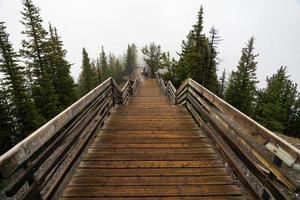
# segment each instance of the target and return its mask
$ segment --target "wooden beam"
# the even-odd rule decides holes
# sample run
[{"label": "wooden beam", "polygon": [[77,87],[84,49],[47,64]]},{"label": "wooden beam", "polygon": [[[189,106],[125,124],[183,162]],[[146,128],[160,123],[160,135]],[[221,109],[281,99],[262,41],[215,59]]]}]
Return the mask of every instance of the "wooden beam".
[{"label": "wooden beam", "polygon": [[261,144],[265,145],[265,147],[278,157],[285,163],[289,166],[300,172],[300,150],[290,144],[278,136],[255,121],[246,115],[223,100],[193,80],[188,78],[189,85],[204,96],[207,100],[237,123],[248,133],[252,135],[259,136],[261,139]]},{"label": "wooden beam", "polygon": [[0,157],[0,173],[5,177],[9,176],[21,165],[42,146],[51,138],[66,124],[75,116],[87,105],[98,95],[105,89],[111,85],[111,78],[109,78],[94,89],[63,111],[45,124],[27,137],[5,153]]}]

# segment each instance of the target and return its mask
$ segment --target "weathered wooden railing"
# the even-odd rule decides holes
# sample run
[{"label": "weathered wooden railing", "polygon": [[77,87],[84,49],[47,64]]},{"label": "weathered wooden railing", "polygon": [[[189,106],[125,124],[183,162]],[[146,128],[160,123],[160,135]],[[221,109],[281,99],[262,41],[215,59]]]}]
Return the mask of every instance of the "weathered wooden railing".
[{"label": "weathered wooden railing", "polygon": [[[298,174],[300,170],[300,151],[296,148],[267,129],[220,98],[193,80],[189,78],[175,91],[175,104],[185,105],[195,119],[218,144],[219,142],[219,148],[224,151],[223,154],[227,155],[228,159],[232,159],[223,144],[218,141],[215,133],[221,137],[223,142],[225,141],[227,145],[246,165],[265,188],[262,194],[257,194],[261,198],[268,199],[269,192],[277,199],[282,199],[289,198],[281,191],[285,186],[289,191],[296,192],[300,192],[299,183],[296,183],[295,178],[290,175],[288,171],[292,170]],[[163,91],[168,95],[170,99],[173,99],[173,85],[168,82],[166,86],[160,75],[157,75],[158,81]],[[238,174],[245,178],[245,172],[242,171],[241,166],[235,166]],[[246,179],[252,188],[254,193],[260,192],[252,186]],[[234,161],[230,161],[233,165],[237,165]],[[171,94],[167,91],[171,90]]]},{"label": "weathered wooden railing", "polygon": [[161,87],[161,88],[163,91],[169,98],[172,104],[175,104],[176,100],[176,90],[171,81],[168,81],[166,85],[165,84],[164,80],[162,79],[160,74],[158,73],[156,73],[156,76],[159,83]]},{"label": "weathered wooden railing", "polygon": [[137,89],[139,82],[139,77],[132,84],[129,80],[121,90],[112,78],[109,78],[102,83],[83,97],[55,117],[12,148],[0,157],[0,170],[2,182],[10,182],[5,189],[5,193],[7,197],[17,197],[21,199],[48,199],[52,198],[59,186],[87,145],[93,136],[103,125],[105,120],[110,113],[114,105],[126,105],[130,95],[136,94]]}]

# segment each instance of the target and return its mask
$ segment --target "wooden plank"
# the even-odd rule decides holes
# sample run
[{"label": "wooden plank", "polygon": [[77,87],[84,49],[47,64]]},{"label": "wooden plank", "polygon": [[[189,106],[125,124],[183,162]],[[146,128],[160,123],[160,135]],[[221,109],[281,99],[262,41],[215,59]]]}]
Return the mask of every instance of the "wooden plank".
[{"label": "wooden plank", "polygon": [[[116,138],[107,138],[100,137],[96,138],[94,143],[116,143],[114,144],[121,143],[134,143],[141,144],[165,143],[174,143],[178,142],[178,138],[171,138],[164,139],[166,138],[161,139],[157,138],[152,139],[150,138],[127,138],[121,139],[114,137]],[[209,141],[205,138],[181,138],[180,141],[182,143],[205,143]]]},{"label": "wooden plank", "polygon": [[93,143],[91,146],[91,148],[131,148],[139,148],[143,149],[152,148],[191,148],[208,147],[212,147],[211,144],[205,143],[172,143],[162,144],[158,143],[148,144],[130,144],[132,143],[122,144],[104,143]]},{"label": "wooden plank", "polygon": [[193,161],[85,161],[83,160],[79,165],[80,168],[169,168],[188,167],[192,167],[190,168],[199,167],[223,167],[223,162],[219,160],[213,160]]},{"label": "wooden plank", "polygon": [[164,154],[158,153],[154,154],[142,154],[138,153],[122,154],[116,154],[112,156],[111,154],[91,153],[87,153],[83,158],[83,160],[88,161],[102,161],[100,160],[107,161],[120,161],[122,160],[127,161],[129,160],[134,161],[132,160],[141,161],[139,160],[146,161],[179,161],[177,160],[184,161],[188,161],[209,160],[217,160],[220,158],[215,154],[206,154],[198,153],[178,154]]},{"label": "wooden plank", "polygon": [[137,149],[133,148],[127,149],[100,149],[90,148],[88,151],[88,153],[93,153],[112,154],[128,154],[132,153],[147,154],[154,154],[158,153],[165,154],[177,154],[196,153],[207,154],[216,153],[214,149],[212,148],[175,148],[153,149]]},{"label": "wooden plank", "polygon": [[134,196],[136,197],[141,196],[161,196],[159,197],[168,196],[186,196],[197,195],[201,196],[212,195],[241,195],[241,190],[235,185],[218,185],[218,188],[214,185],[200,185],[202,186],[197,185],[197,186],[147,186],[91,186],[79,187],[81,186],[69,186],[64,190],[63,196],[68,197],[78,196],[85,197],[93,197],[112,196],[116,197],[117,196],[129,196],[127,197]]},{"label": "wooden plank", "polygon": [[70,181],[69,186],[81,186],[79,185],[86,186],[101,186],[105,185],[109,186],[132,185],[143,185],[147,186],[154,185],[209,185],[213,184],[216,185],[233,184],[233,178],[227,175],[228,176],[186,176],[164,177],[109,177],[73,177]]},{"label": "wooden plank", "polygon": [[216,175],[214,176],[228,175],[228,170],[227,172],[226,168],[220,167],[213,167],[215,168],[209,167],[210,168],[206,167],[201,168],[99,168],[95,169],[91,168],[87,169],[83,168],[78,168],[75,173],[74,176],[95,176],[93,177],[100,176],[110,177],[112,176],[119,177],[123,177],[123,176],[127,177],[132,176],[145,177],[152,176],[150,177],[157,176],[211,176]]},{"label": "wooden plank", "polygon": [[[200,197],[200,199],[211,200],[244,200],[244,197],[238,196],[233,196],[230,195],[226,196],[190,196],[180,197],[180,200],[199,200]],[[160,197],[101,197],[101,200],[162,200],[162,198]],[[71,200],[69,199],[76,200],[99,200],[99,198],[98,197],[94,198],[78,197],[69,197],[71,198],[65,197],[59,198],[61,200]],[[163,200],[179,200],[178,197],[174,197],[167,196],[163,197]]]}]

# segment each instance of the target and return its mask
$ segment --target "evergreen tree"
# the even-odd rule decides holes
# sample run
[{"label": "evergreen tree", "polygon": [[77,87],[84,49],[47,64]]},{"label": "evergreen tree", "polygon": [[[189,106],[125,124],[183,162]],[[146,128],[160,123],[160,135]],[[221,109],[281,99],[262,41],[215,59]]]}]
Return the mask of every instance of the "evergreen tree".
[{"label": "evergreen tree", "polygon": [[182,49],[180,54],[179,55],[180,57],[175,70],[178,81],[174,84],[179,85],[184,81],[184,80],[188,78],[190,73],[189,70],[189,63],[190,57],[192,53],[193,45],[192,34],[193,36],[193,31],[189,31],[191,32],[187,35],[187,38],[185,42],[183,39],[181,47]]},{"label": "evergreen tree", "polygon": [[296,98],[298,94],[297,89],[297,85],[292,82],[287,74],[286,67],[281,67],[273,76],[267,79],[267,87],[259,92],[256,108],[256,119],[263,125],[271,130],[275,131],[284,132],[282,131],[288,132],[290,123],[295,120],[295,115],[297,115],[297,109],[295,110],[297,106],[296,102]]},{"label": "evergreen tree", "polygon": [[224,69],[221,76],[219,80],[220,82],[219,92],[219,96],[222,98],[224,97],[224,93],[226,88],[226,70]]},{"label": "evergreen tree", "polygon": [[110,52],[108,58],[109,58],[108,63],[108,67],[110,75],[114,80],[115,78],[115,69],[114,71],[116,59],[114,55]]},{"label": "evergreen tree", "polygon": [[64,49],[63,48],[63,44],[58,35],[57,32],[56,28],[52,28],[50,23],[49,28],[49,30],[50,36],[48,44],[48,54],[49,62],[51,66],[53,76],[52,77],[56,93],[58,97],[58,101],[60,106],[60,110],[64,109],[76,100],[76,93],[74,85],[74,81],[70,73],[70,69],[71,65],[65,58],[66,54],[66,50]]},{"label": "evergreen tree", "polygon": [[129,44],[128,46],[126,55],[125,60],[125,74],[130,75],[137,66],[137,49],[135,44],[131,44],[131,45]]},{"label": "evergreen tree", "polygon": [[217,45],[221,40],[217,30],[213,27],[212,27],[210,31],[210,36],[208,40],[209,42],[209,54],[208,65],[205,67],[206,71],[205,69],[204,85],[210,90],[216,93],[217,92],[218,92],[219,85],[216,71],[217,71],[217,53],[218,53],[216,49],[217,49]]},{"label": "evergreen tree", "polygon": [[5,31],[5,27],[3,22],[0,22],[0,70],[3,74],[3,81],[1,87],[6,88],[7,101],[11,102],[10,103],[11,116],[10,117],[14,119],[13,124],[15,128],[15,132],[11,134],[15,134],[10,137],[14,137],[17,142],[22,139],[41,125],[42,119],[40,115],[39,115],[26,87],[25,82],[24,71],[24,67],[18,64],[18,57],[16,53],[13,49],[11,44],[8,39],[8,35]]},{"label": "evergreen tree", "polygon": [[100,59],[97,59],[95,64],[95,62],[92,62],[92,67],[95,66],[94,71],[96,72],[97,76],[98,83],[99,85],[102,81],[101,68]]},{"label": "evergreen tree", "polygon": [[153,41],[153,43],[150,43],[149,47],[147,44],[146,46],[142,48],[142,52],[144,55],[144,60],[149,68],[150,69],[150,73],[151,77],[154,77],[156,72],[160,69],[162,68],[162,54],[160,45],[156,45]]},{"label": "evergreen tree", "polygon": [[102,81],[103,81],[110,77],[109,67],[108,66],[107,57],[104,50],[103,45],[102,48],[100,55],[100,63],[101,69]]},{"label": "evergreen tree", "polygon": [[230,76],[228,85],[225,94],[225,100],[232,105],[246,114],[252,116],[254,107],[254,103],[256,92],[256,85],[257,81],[256,74],[257,63],[254,59],[259,55],[254,53],[254,37],[249,39],[246,47],[242,49],[242,54],[239,63],[237,67],[237,71],[233,71]]},{"label": "evergreen tree", "polygon": [[[0,155],[1,155],[13,146],[12,137],[14,136],[11,134],[16,132],[16,130],[14,128],[13,121],[11,113],[10,108],[11,107],[8,102],[7,92],[4,87],[1,87],[0,90],[0,144],[1,142],[0,149]],[[2,81],[1,84],[2,86]]]},{"label": "evergreen tree", "polygon": [[179,80],[181,82],[189,77],[201,84],[208,89],[214,92],[218,92],[218,83],[216,71],[217,71],[217,63],[216,59],[217,55],[216,46],[220,40],[220,38],[217,33],[217,30],[213,27],[210,32],[210,36],[208,39],[203,32],[203,8],[202,5],[198,13],[197,20],[196,24],[193,26],[193,30],[191,30],[187,36],[187,40],[182,42],[182,50],[178,64],[176,68],[176,76]]},{"label": "evergreen tree", "polygon": [[82,57],[82,71],[79,78],[78,85],[80,93],[81,97],[82,96],[87,93],[93,89],[97,86],[97,76],[95,72],[92,67],[92,66],[90,62],[90,57],[89,59],[88,54],[85,49],[86,48],[83,48]]},{"label": "evergreen tree", "polygon": [[120,84],[122,80],[123,69],[122,65],[118,59],[116,60],[115,73],[115,79],[118,84]]},{"label": "evergreen tree", "polygon": [[55,89],[53,83],[51,79],[51,74],[54,72],[49,64],[47,56],[47,46],[46,37],[47,33],[42,24],[42,20],[39,13],[39,8],[33,5],[32,0],[23,0],[24,11],[20,13],[22,13],[23,17],[21,22],[25,27],[25,31],[21,31],[27,38],[22,41],[22,48],[20,51],[21,55],[26,59],[27,69],[29,74],[29,78],[32,82],[31,87],[33,97],[38,110],[47,120],[52,118],[58,111],[57,104],[58,106],[58,98],[55,93]]},{"label": "evergreen tree", "polygon": [[203,8],[201,5],[197,18],[197,22],[193,27],[193,31],[192,31],[189,39],[193,41],[189,41],[190,45],[191,45],[189,50],[188,48],[188,54],[186,60],[186,64],[189,71],[189,76],[199,83],[205,86],[206,67],[208,64],[208,42],[204,34],[202,33],[203,29]]},{"label": "evergreen tree", "polygon": [[298,92],[298,96],[297,99],[294,104],[292,108],[292,112],[290,116],[290,119],[285,131],[287,135],[288,134],[292,136],[300,138],[300,95]]}]

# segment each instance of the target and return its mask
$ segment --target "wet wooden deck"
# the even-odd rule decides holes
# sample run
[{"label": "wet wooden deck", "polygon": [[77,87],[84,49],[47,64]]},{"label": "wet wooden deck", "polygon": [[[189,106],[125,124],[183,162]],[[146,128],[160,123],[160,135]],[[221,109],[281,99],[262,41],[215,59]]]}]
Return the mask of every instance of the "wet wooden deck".
[{"label": "wet wooden deck", "polygon": [[165,199],[171,200],[180,199],[192,200],[201,199],[243,199],[241,189],[234,181],[221,158],[185,108],[179,106],[171,105],[168,99],[163,95],[154,79],[145,79],[139,89],[137,96],[131,99],[128,106],[115,109],[111,114],[106,124],[83,156],[78,166],[64,190],[60,199],[68,200],[69,199],[109,200],[132,199],[152,200]]}]

